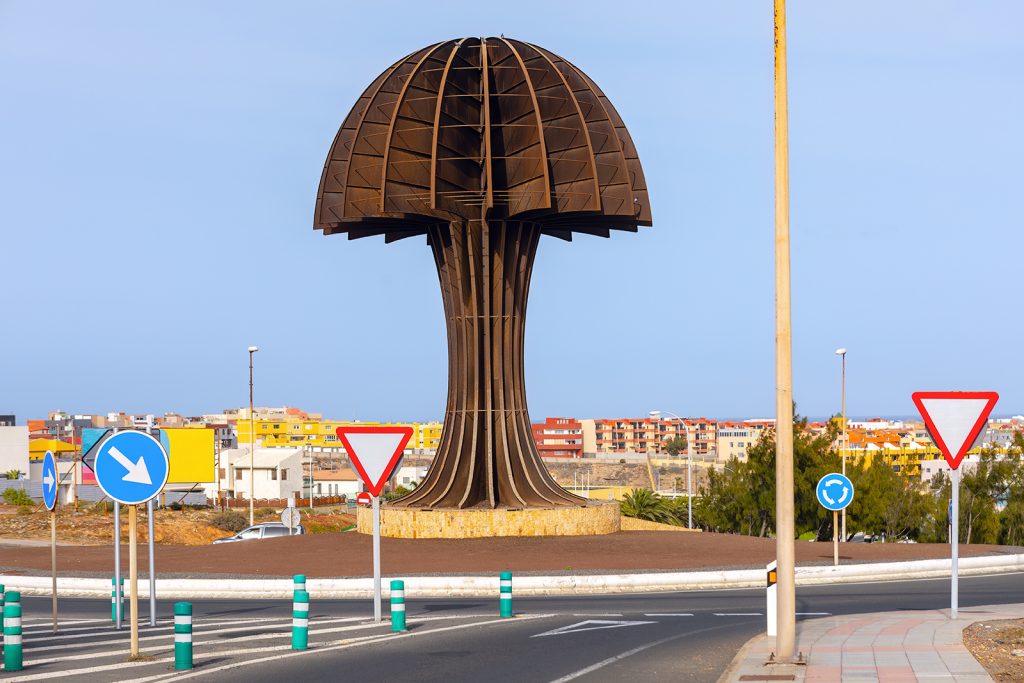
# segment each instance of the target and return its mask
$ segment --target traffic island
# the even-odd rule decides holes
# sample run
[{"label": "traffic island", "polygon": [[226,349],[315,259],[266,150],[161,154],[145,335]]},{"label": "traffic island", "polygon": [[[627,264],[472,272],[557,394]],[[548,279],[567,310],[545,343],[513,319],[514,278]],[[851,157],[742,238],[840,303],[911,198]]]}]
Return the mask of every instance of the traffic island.
[{"label": "traffic island", "polygon": [[[458,539],[531,536],[587,536],[612,534],[620,531],[620,505],[616,502],[595,502],[585,506],[572,507],[514,509],[490,509],[486,508],[450,509],[397,508],[386,506],[381,508],[381,535],[385,537],[410,539],[421,538],[435,538]],[[372,534],[372,510],[360,507],[357,512],[357,529],[359,533]]]}]

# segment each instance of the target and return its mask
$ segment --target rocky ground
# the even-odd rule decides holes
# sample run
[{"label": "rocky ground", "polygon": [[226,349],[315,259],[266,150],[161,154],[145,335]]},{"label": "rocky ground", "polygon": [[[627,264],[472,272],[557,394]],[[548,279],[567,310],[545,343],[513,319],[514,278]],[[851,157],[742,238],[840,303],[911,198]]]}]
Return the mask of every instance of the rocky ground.
[{"label": "rocky ground", "polygon": [[[232,535],[233,531],[218,528],[213,524],[220,511],[186,508],[182,510],[158,509],[154,518],[155,542],[161,544],[193,546],[210,544],[213,540]],[[81,503],[76,511],[73,506],[60,506],[57,516],[57,538],[59,544],[89,545],[109,545],[113,538],[113,505],[108,503]],[[0,505],[0,545],[5,539],[49,541],[50,536],[50,514],[40,506],[24,507]],[[302,522],[308,533],[317,533],[339,531],[354,524],[354,516],[339,508],[315,510],[312,516],[304,509]],[[279,521],[281,509],[257,508],[256,522]],[[148,540],[146,514],[142,508],[139,520],[140,540]],[[127,512],[122,517],[122,541],[128,541]],[[247,510],[242,513],[247,519]]]},{"label": "rocky ground", "polygon": [[1024,619],[1012,619],[977,622],[965,629],[963,635],[965,645],[996,682],[1015,682],[1024,681]]}]

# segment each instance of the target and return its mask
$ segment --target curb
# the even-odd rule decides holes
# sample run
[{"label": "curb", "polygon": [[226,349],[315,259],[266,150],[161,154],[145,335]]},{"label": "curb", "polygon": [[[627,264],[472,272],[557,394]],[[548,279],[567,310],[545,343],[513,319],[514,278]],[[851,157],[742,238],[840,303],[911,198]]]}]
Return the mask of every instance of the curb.
[{"label": "curb", "polygon": [[[733,588],[764,588],[764,569],[747,570],[564,576],[521,576],[516,579],[516,596],[559,596],[657,592]],[[951,571],[951,560],[941,559],[839,566],[797,567],[796,584],[802,586],[813,585],[948,577]],[[158,579],[156,592],[161,599],[291,599],[294,586],[292,578],[270,579]],[[493,597],[499,578],[495,576],[405,577],[407,595],[418,597]],[[308,579],[307,588],[312,598],[370,598],[373,594],[373,578]],[[959,559],[959,575],[966,576],[995,573],[1024,572],[1024,554],[963,558]],[[109,579],[58,577],[58,596],[109,598]],[[51,578],[47,576],[0,575],[0,581],[10,590],[17,590],[26,595],[47,596],[51,594]],[[148,582],[139,581],[140,598],[148,598]],[[384,595],[390,593],[385,579]]]}]

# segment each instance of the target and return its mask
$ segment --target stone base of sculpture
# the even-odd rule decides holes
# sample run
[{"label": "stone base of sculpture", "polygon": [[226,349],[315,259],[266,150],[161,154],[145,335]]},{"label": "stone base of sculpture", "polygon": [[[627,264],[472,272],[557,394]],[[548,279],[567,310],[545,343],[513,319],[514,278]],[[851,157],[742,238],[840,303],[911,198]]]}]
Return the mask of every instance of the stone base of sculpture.
[{"label": "stone base of sculpture", "polygon": [[[456,538],[460,539],[523,536],[575,536],[608,534],[620,531],[620,507],[618,502],[603,502],[593,501],[585,506],[573,507],[515,509],[424,509],[383,506],[381,510],[381,536],[396,538]],[[361,507],[357,511],[357,531],[366,534],[372,534],[372,509]]]}]

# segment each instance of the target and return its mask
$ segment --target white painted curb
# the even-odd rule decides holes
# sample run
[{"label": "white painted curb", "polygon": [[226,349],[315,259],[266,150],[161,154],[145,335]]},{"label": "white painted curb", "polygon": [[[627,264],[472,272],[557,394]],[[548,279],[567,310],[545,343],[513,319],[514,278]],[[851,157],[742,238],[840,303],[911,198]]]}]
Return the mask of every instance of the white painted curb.
[{"label": "white painted curb", "polygon": [[[764,569],[747,570],[562,576],[539,576],[515,575],[516,597],[659,592],[707,589],[764,587]],[[900,562],[804,567],[796,568],[797,585],[831,584],[944,577],[951,575],[950,559]],[[254,580],[230,579],[163,579],[157,578],[157,596],[163,599],[283,599],[292,597],[293,583],[291,578]],[[472,576],[404,577],[407,596],[412,597],[495,597],[499,579],[496,571],[493,576]],[[313,600],[325,598],[371,598],[373,593],[372,578],[324,579],[309,578],[306,586]],[[964,576],[998,573],[1024,572],[1024,554],[960,558],[959,575]],[[58,577],[58,595],[69,597],[97,597],[110,599],[110,579]],[[0,584],[28,595],[50,595],[52,579],[48,576],[0,575]],[[148,580],[139,580],[140,598],[148,598]],[[388,595],[389,577],[383,577],[384,595]],[[126,596],[131,587],[125,581]]]}]

